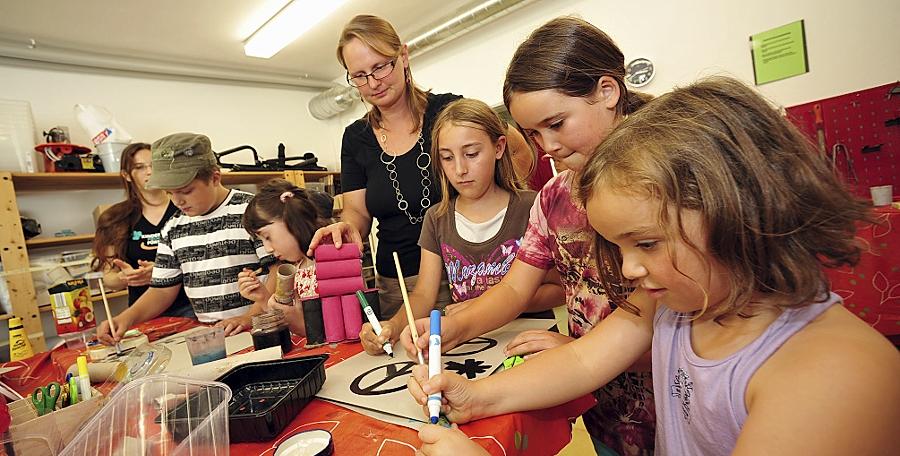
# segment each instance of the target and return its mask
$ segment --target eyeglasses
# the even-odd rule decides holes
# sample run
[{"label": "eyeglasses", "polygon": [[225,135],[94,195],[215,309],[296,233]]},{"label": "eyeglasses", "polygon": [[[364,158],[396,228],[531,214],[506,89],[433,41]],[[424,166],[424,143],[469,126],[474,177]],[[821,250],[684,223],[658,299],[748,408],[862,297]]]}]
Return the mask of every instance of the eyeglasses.
[{"label": "eyeglasses", "polygon": [[362,87],[368,83],[368,78],[371,77],[377,80],[381,80],[389,76],[393,71],[397,59],[395,58],[390,61],[375,67],[372,72],[367,74],[351,77],[347,73],[347,80],[350,85],[356,88]]}]

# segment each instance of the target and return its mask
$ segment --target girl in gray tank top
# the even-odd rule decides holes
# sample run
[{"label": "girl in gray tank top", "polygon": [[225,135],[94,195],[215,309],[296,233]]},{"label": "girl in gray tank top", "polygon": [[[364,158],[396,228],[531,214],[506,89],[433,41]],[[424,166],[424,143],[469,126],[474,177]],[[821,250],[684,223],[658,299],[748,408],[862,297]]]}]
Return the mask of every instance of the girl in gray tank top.
[{"label": "girl in gray tank top", "polygon": [[[441,388],[451,422],[560,404],[598,388],[638,361],[652,345],[653,385],[657,420],[656,453],[663,455],[716,455],[899,454],[896,437],[900,431],[900,354],[887,340],[841,306],[842,298],[829,290],[821,268],[856,264],[861,248],[853,240],[857,222],[872,222],[867,203],[854,198],[800,133],[752,89],[731,78],[713,78],[665,94],[631,116],[605,139],[582,171],[575,191],[584,203],[592,227],[599,233],[596,244],[602,282],[617,310],[580,339],[537,356],[509,371],[473,383],[447,373],[427,381],[422,370],[408,386],[418,401]],[[442,432],[428,429],[430,443],[439,447]],[[611,285],[629,283],[630,290]]]}]

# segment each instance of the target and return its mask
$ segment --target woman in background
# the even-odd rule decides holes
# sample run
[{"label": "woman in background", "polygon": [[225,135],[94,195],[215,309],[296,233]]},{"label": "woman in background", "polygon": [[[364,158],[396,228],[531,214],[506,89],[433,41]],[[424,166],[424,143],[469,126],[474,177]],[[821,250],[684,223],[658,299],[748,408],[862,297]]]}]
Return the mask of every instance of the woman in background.
[{"label": "woman in background", "polygon": [[[126,146],[121,155],[121,175],[125,189],[126,199],[110,207],[100,215],[93,244],[94,259],[92,269],[104,272],[103,283],[107,289],[121,289],[127,286],[129,294],[128,301],[129,307],[149,288],[161,228],[178,211],[164,190],[150,190],[145,187],[152,173],[150,145],[145,143],[134,143]],[[188,299],[182,289],[173,304],[161,315],[196,318]]]}]

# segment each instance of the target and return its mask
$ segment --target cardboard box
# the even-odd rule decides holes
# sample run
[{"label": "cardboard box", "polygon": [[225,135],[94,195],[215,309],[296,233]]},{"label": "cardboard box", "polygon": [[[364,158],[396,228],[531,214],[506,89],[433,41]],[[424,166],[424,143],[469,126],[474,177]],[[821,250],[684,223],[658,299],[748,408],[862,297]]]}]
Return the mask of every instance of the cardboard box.
[{"label": "cardboard box", "polygon": [[73,279],[50,287],[48,291],[50,295],[51,307],[55,322],[58,335],[83,331],[96,327],[93,305],[90,296],[90,289],[85,279]]},{"label": "cardboard box", "polygon": [[104,395],[92,387],[92,398],[38,417],[29,395],[23,399],[15,401],[9,404],[11,424],[8,432],[16,455],[41,456],[53,456],[59,453],[75,436],[83,424],[89,421],[91,417],[99,411],[105,401]]},{"label": "cardboard box", "polygon": [[94,225],[95,229],[97,228],[97,223],[101,214],[106,210],[114,204],[102,204],[97,206],[96,206],[92,212]]}]

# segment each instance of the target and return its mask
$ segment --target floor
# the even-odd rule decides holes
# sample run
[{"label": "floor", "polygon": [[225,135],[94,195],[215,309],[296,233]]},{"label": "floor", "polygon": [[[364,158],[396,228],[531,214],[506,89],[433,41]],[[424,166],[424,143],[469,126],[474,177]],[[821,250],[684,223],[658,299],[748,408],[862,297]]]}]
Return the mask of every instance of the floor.
[{"label": "floor", "polygon": [[[586,430],[582,419],[578,418],[573,428],[572,441],[557,455],[562,456],[577,456],[594,455],[595,453],[590,437]],[[568,334],[567,315],[566,307],[562,306],[554,309],[558,324],[561,333]]]}]

